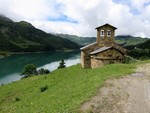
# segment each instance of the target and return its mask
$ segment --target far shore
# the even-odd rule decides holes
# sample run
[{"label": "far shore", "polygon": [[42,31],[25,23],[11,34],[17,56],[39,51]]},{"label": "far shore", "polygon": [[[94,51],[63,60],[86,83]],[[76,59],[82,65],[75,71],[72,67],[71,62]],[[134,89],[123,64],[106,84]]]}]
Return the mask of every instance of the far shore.
[{"label": "far shore", "polygon": [[11,55],[18,54],[30,54],[33,53],[32,54],[36,53],[34,54],[39,53],[49,53],[62,52],[66,52],[79,51],[79,49],[75,49],[77,50],[63,50],[49,51],[45,51],[33,52],[0,52],[0,59],[3,58],[4,58]]},{"label": "far shore", "polygon": [[0,59],[5,57],[10,56],[10,52],[8,52],[0,51]]}]

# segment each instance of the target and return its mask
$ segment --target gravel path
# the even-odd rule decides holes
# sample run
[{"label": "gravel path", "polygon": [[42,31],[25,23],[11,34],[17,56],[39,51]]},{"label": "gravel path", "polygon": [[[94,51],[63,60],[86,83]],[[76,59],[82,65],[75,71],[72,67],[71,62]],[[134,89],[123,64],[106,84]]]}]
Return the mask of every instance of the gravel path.
[{"label": "gravel path", "polygon": [[89,113],[87,112],[96,113],[150,113],[150,62],[149,64],[141,65],[137,68],[135,73],[131,75],[123,77],[124,78],[115,79],[106,81],[105,85],[101,88],[96,96],[92,97],[89,101],[84,103],[81,107],[81,111],[84,113]]},{"label": "gravel path", "polygon": [[149,102],[150,100],[150,81],[147,85],[148,97]]}]

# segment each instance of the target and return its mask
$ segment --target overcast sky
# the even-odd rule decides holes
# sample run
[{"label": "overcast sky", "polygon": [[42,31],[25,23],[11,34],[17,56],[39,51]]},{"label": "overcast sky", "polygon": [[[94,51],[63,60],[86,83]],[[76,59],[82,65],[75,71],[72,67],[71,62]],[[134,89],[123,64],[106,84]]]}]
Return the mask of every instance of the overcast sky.
[{"label": "overcast sky", "polygon": [[2,14],[6,16],[15,21],[17,21],[24,20],[29,22],[36,27],[41,29],[49,33],[58,33],[71,34],[81,36],[96,36],[96,32],[95,28],[106,23],[108,23],[118,28],[116,31],[116,35],[129,35],[145,37],[150,37],[150,0],[0,0],[0,14]]}]

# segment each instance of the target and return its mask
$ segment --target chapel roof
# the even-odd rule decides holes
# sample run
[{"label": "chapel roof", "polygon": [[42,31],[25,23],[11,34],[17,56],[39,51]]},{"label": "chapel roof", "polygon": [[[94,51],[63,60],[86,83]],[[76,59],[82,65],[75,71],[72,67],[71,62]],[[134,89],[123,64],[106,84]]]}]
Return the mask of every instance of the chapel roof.
[{"label": "chapel roof", "polygon": [[98,29],[105,26],[109,26],[113,28],[114,30],[117,29],[117,28],[107,23],[103,25],[95,28],[96,29]]},{"label": "chapel roof", "polygon": [[97,42],[93,42],[95,43],[92,43],[81,48],[79,49],[83,50],[88,48],[97,44]]},{"label": "chapel roof", "polygon": [[103,46],[105,47],[102,47],[90,53],[90,55],[94,55],[95,54],[100,53],[109,49],[113,48],[118,51],[122,53],[123,54],[125,53],[116,48],[111,46],[109,47]]},{"label": "chapel roof", "polygon": [[112,48],[113,47],[108,47],[104,46],[104,47],[98,49],[90,53],[92,55],[98,53],[99,53],[108,49]]}]

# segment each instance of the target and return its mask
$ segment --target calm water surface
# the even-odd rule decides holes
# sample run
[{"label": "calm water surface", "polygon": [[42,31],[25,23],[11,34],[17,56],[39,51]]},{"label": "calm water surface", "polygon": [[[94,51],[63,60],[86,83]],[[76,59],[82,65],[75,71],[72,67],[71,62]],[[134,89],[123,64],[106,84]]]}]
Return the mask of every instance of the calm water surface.
[{"label": "calm water surface", "polygon": [[34,64],[39,68],[43,67],[41,68],[49,69],[51,71],[56,70],[59,65],[60,60],[63,59],[64,59],[65,62],[67,67],[75,64],[80,63],[80,52],[78,51],[75,51],[71,52],[65,52],[47,53],[38,53],[24,54],[12,55],[8,57],[0,59],[0,84],[5,83],[3,84],[9,83],[13,81],[19,80],[21,78],[20,73],[23,69],[23,67],[27,64]]}]

